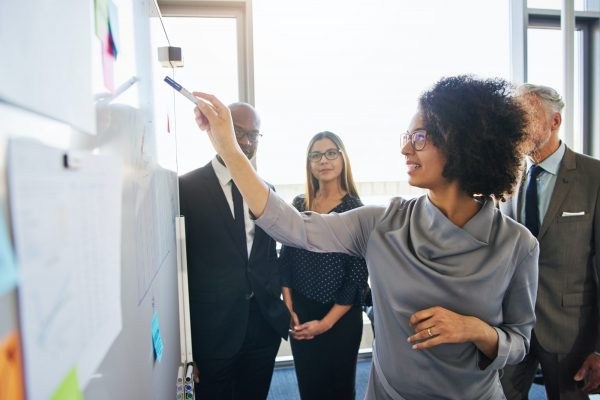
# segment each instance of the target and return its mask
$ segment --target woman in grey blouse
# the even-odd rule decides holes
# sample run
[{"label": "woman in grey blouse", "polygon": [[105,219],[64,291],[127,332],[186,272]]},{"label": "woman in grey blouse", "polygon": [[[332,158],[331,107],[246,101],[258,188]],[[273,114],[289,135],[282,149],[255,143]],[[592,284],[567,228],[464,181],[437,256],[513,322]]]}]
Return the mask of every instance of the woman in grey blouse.
[{"label": "woman in grey blouse", "polygon": [[537,287],[538,243],[528,230],[501,214],[493,202],[511,192],[518,175],[519,155],[517,150],[523,138],[524,114],[509,94],[509,85],[501,80],[478,80],[466,75],[441,79],[419,98],[419,108],[402,138],[401,151],[407,161],[409,184],[428,189],[427,195],[409,200],[394,198],[388,207],[366,206],[338,214],[299,213],[271,192],[256,174],[236,143],[228,110],[215,96],[196,92],[203,100],[195,111],[198,125],[207,130],[213,144],[227,165],[236,183],[257,219],[257,224],[277,240],[285,244],[320,252],[341,252],[366,258],[371,280],[377,337],[373,347],[373,364],[366,399],[504,399],[497,372],[505,365],[518,363],[528,351],[531,331],[535,321],[534,310]]}]

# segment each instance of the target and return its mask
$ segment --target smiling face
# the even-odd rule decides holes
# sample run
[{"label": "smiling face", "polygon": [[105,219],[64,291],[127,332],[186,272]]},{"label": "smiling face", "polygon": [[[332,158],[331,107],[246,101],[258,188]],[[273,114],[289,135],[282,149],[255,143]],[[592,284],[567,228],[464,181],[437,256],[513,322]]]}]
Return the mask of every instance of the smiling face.
[{"label": "smiling face", "polygon": [[[319,181],[320,185],[335,180],[339,180],[341,175],[344,164],[343,154],[339,153],[336,159],[330,160],[324,155],[317,161],[309,161],[311,174]],[[328,138],[324,138],[314,142],[310,149],[310,153],[314,152],[325,153],[329,150],[338,150],[334,142]]]},{"label": "smiling face", "polygon": [[[445,156],[432,142],[428,137],[422,150],[416,151],[409,140],[401,149],[402,153],[406,158],[409,179],[408,183],[413,186],[433,190],[441,185],[445,185],[449,183],[442,175],[446,160]],[[408,128],[409,133],[424,129],[423,114],[419,111],[413,117]]]}]

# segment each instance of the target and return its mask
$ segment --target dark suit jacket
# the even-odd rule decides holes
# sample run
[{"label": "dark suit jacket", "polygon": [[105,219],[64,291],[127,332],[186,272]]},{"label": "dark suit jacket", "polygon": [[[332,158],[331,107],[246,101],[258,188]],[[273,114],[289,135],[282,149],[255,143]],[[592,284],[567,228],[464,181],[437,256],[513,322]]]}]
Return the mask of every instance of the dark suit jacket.
[{"label": "dark suit jacket", "polygon": [[[539,342],[546,351],[554,353],[589,353],[593,351],[600,351],[599,330],[599,301],[597,289],[597,278],[600,266],[599,254],[600,248],[600,161],[574,152],[567,147],[561,163],[547,212],[542,223],[538,237],[540,244],[539,269],[539,283],[536,307],[537,322],[534,331]],[[523,182],[512,200],[500,204],[501,210],[516,219],[521,209],[524,195]],[[563,213],[580,213],[584,215],[569,216]]]},{"label": "dark suit jacket", "polygon": [[241,241],[235,239],[233,232],[234,221],[231,211],[213,168],[210,163],[179,178],[179,185],[181,212],[185,219],[191,329],[194,358],[227,358],[233,356],[241,347],[245,336],[249,310],[248,294],[253,292],[263,316],[282,338],[287,338],[290,316],[280,297],[281,291],[274,240],[257,226],[249,259],[244,258]]}]

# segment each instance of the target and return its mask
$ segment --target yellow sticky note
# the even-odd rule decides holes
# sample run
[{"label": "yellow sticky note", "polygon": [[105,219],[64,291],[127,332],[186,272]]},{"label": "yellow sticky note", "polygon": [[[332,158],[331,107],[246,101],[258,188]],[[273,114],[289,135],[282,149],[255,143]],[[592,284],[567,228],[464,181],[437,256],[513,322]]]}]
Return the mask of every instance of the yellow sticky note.
[{"label": "yellow sticky note", "polygon": [[73,367],[66,376],[63,381],[54,393],[51,398],[51,400],[83,400],[83,397],[79,387],[79,384],[75,367]]},{"label": "yellow sticky note", "polygon": [[24,400],[22,365],[19,338],[19,336],[15,330],[0,342],[0,400]]}]

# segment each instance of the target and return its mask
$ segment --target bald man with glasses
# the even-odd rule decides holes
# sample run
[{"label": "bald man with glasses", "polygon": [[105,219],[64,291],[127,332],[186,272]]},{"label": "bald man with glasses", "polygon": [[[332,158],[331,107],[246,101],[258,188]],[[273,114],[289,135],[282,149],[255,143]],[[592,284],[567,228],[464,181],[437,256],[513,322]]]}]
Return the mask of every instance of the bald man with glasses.
[{"label": "bald man with glasses", "polygon": [[[275,241],[255,224],[222,159],[217,155],[210,163],[181,177],[179,186],[181,211],[185,218],[186,228],[189,294],[193,354],[197,369],[196,399],[249,399],[263,400],[267,398],[276,355],[282,338],[287,339],[290,315],[282,300]],[[248,159],[254,159],[260,137],[260,119],[255,109],[247,103],[235,103],[230,106],[237,142]]]}]

